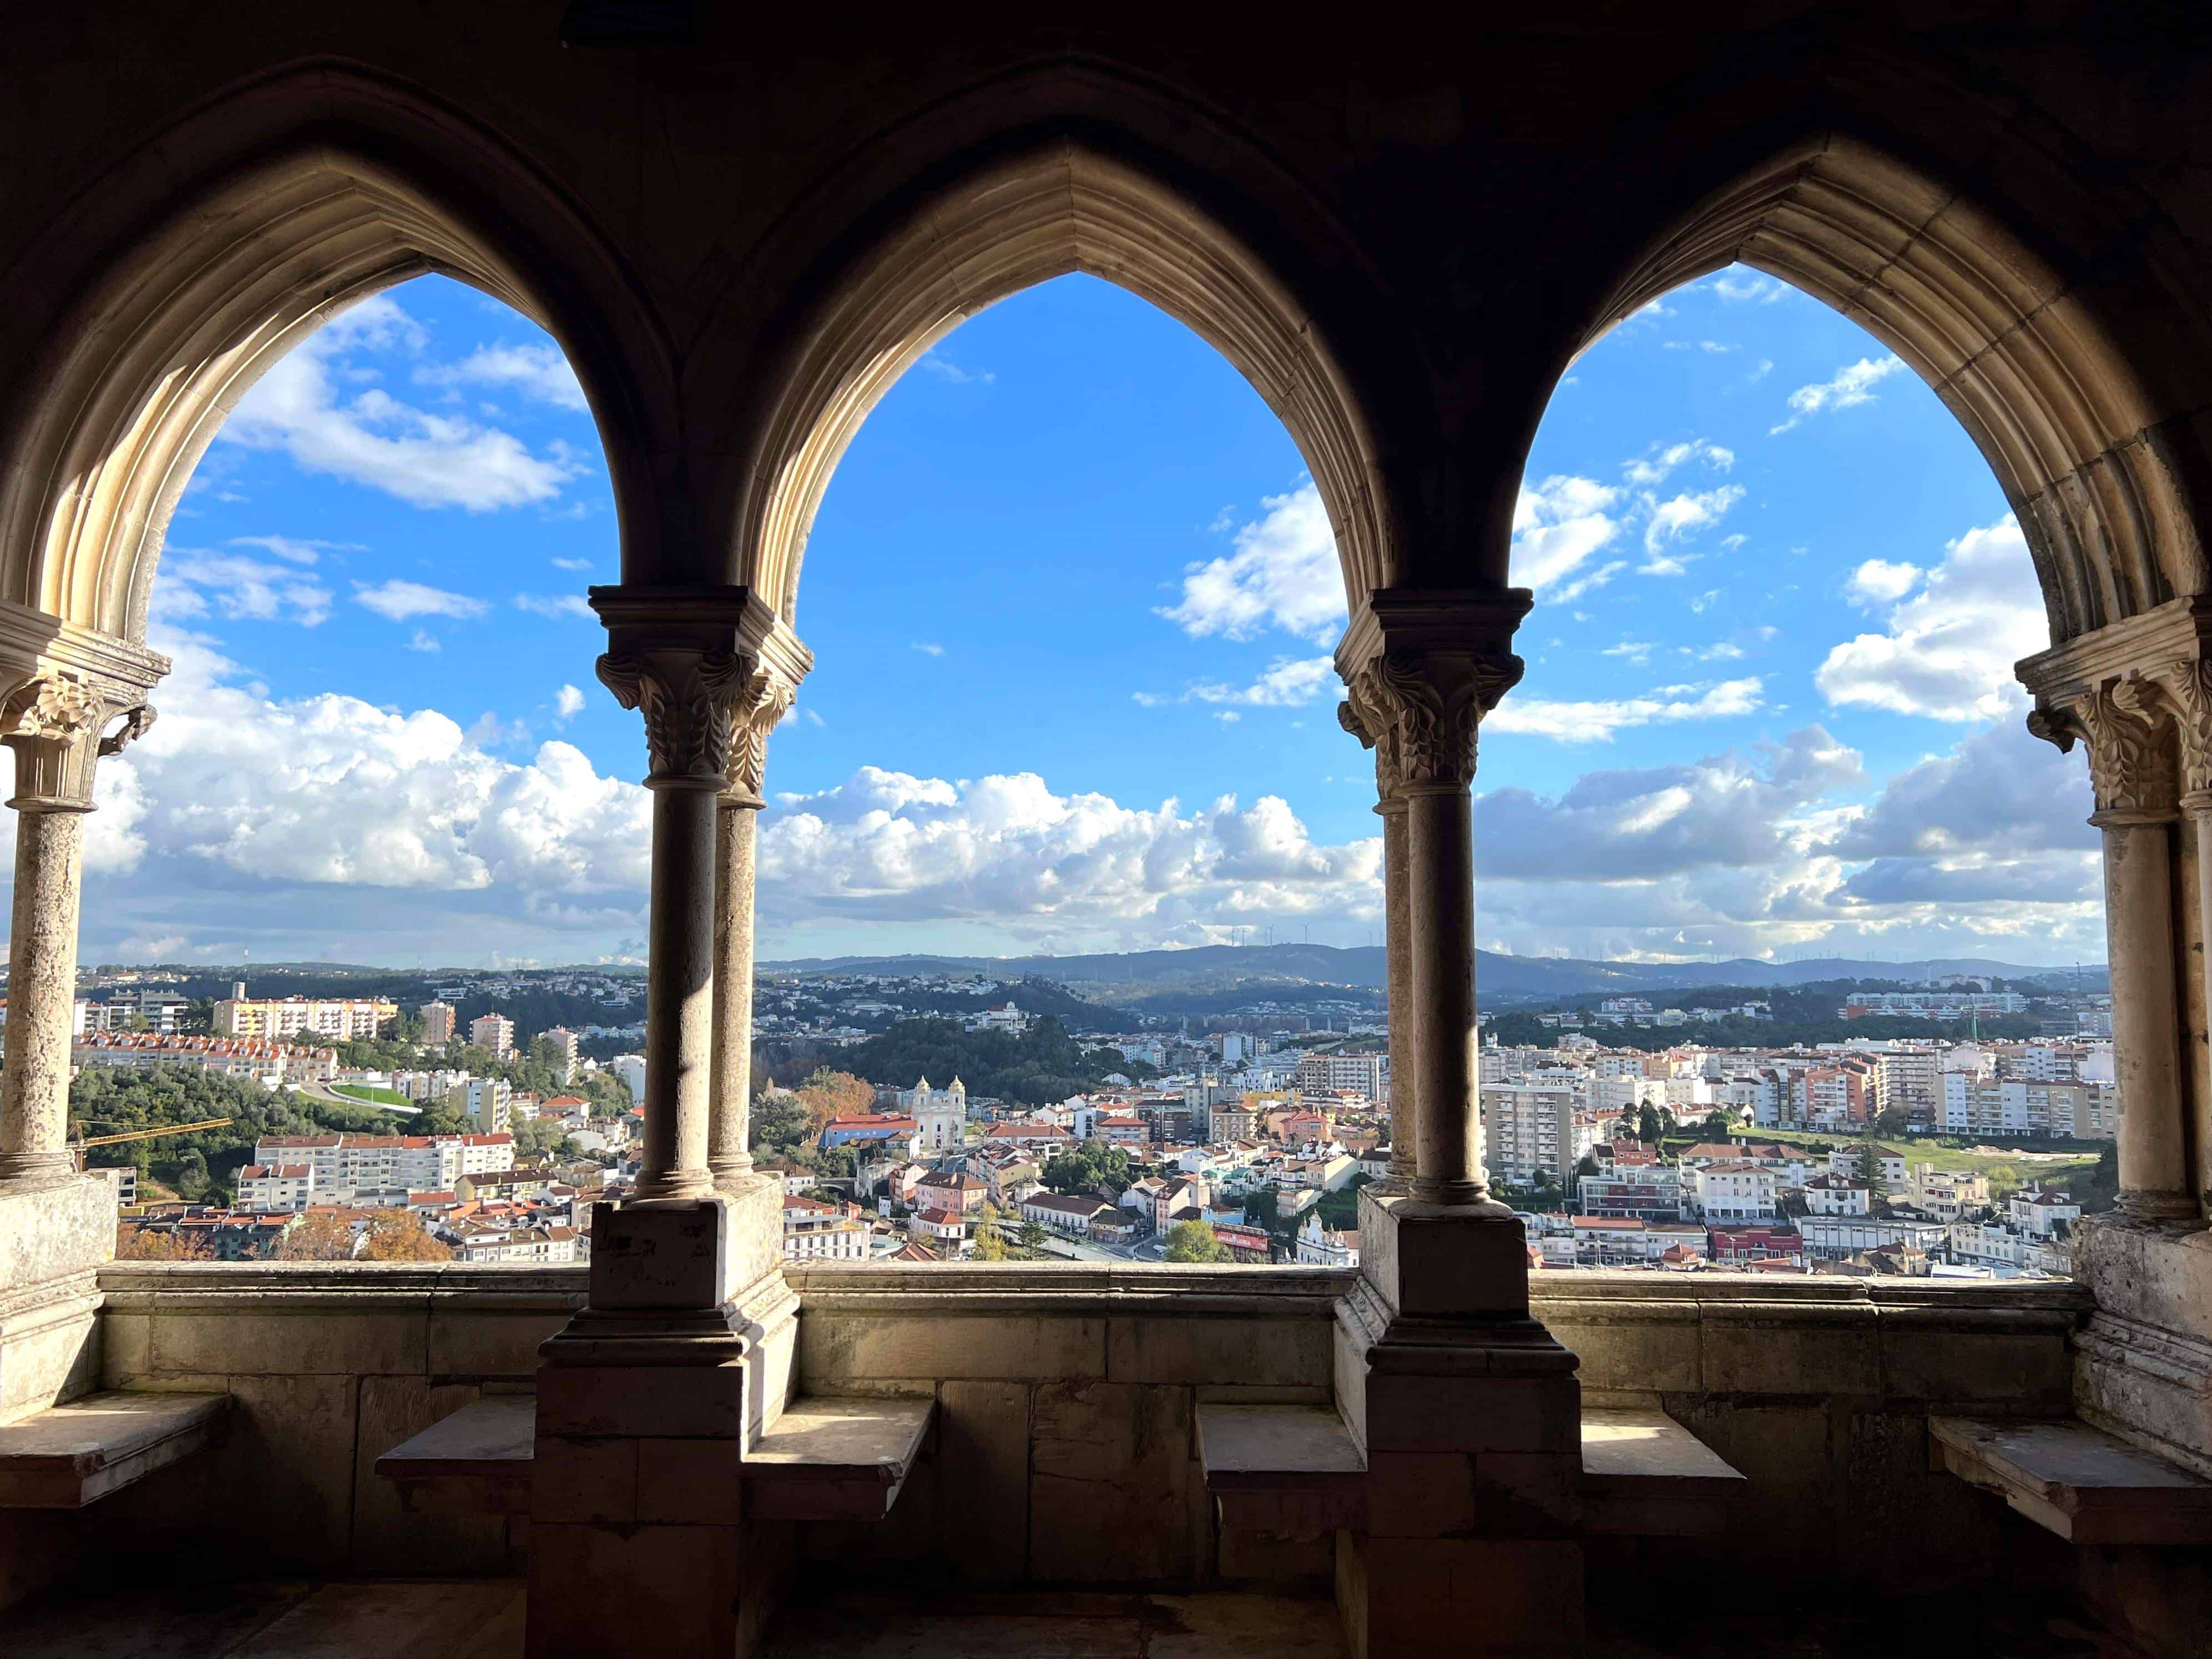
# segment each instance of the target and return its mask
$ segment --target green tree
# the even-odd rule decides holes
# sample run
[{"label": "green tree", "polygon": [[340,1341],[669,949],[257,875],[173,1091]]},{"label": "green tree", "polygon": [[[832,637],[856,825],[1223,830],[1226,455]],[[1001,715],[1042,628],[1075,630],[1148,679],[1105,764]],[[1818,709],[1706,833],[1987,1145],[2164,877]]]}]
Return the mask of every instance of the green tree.
[{"label": "green tree", "polygon": [[1638,1119],[1638,1138],[1641,1140],[1656,1146],[1662,1138],[1663,1126],[1658,1108],[1647,1102],[1640,1109]]},{"label": "green tree", "polygon": [[1218,1239],[1211,1224],[1202,1220],[1192,1219],[1174,1223],[1169,1229],[1164,1259],[1174,1262],[1215,1263],[1231,1261],[1233,1258],[1229,1248]]},{"label": "green tree", "polygon": [[1010,1255],[1000,1224],[1001,1214],[997,1206],[987,1200],[981,1207],[973,1233],[972,1260],[978,1261],[1001,1261],[1009,1259]]},{"label": "green tree", "polygon": [[1863,1138],[1859,1150],[1857,1165],[1857,1180],[1869,1191],[1870,1208],[1876,1213],[1887,1213],[1887,1188],[1881,1174],[1881,1159],[1885,1150],[1870,1132]]},{"label": "green tree", "polygon": [[576,1149],[559,1121],[550,1118],[542,1118],[514,1125],[514,1151],[519,1159],[574,1156]]},{"label": "green tree", "polygon": [[1127,1190],[1132,1177],[1131,1160],[1125,1151],[1094,1139],[1083,1142],[1071,1151],[1054,1154],[1046,1164],[1040,1177],[1047,1188],[1067,1195],[1094,1194],[1116,1200]]},{"label": "green tree", "polygon": [[1046,1237],[1042,1225],[1033,1219],[1024,1219],[1021,1224],[1019,1234],[1021,1247],[1025,1254],[1033,1256],[1042,1250]]}]

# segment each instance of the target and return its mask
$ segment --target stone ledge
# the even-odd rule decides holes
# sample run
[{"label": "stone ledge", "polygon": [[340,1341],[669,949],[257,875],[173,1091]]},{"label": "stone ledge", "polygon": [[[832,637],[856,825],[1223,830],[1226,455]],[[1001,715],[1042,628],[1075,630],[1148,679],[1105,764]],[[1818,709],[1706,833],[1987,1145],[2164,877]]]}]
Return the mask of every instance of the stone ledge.
[{"label": "stone ledge", "polygon": [[0,1428],[0,1509],[76,1509],[206,1447],[232,1400],[226,1393],[98,1393]]},{"label": "stone ledge", "polygon": [[2002,1497],[2011,1508],[2059,1536],[2082,1546],[2199,1546],[2212,1542],[2212,1484],[2163,1458],[2078,1420],[1999,1420],[1936,1416],[1929,1420],[1931,1465]]}]

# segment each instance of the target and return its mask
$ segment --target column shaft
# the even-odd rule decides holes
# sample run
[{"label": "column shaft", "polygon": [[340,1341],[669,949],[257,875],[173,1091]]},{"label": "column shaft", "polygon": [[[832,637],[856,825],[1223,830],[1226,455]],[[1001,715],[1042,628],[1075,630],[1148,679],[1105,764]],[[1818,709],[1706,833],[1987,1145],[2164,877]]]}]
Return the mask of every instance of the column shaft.
[{"label": "column shaft", "polygon": [[[2212,801],[2201,794],[2184,802],[2190,809],[2190,829],[2196,854],[2197,969],[2208,1031],[2212,1031]],[[2212,1097],[2199,1085],[2194,1091],[2191,1133],[2195,1164],[2189,1178],[2201,1211],[2212,1206]]]},{"label": "column shaft", "polygon": [[1395,795],[1384,799],[1376,810],[1383,820],[1386,951],[1391,1091],[1389,1118],[1392,1156],[1386,1181],[1390,1190],[1409,1191],[1417,1171],[1418,1097],[1416,1081],[1415,998],[1412,982],[1412,902],[1410,898],[1406,799]]},{"label": "column shaft", "polygon": [[0,1178],[33,1181],[69,1175],[75,1166],[65,1145],[80,908],[83,815],[80,811],[18,811],[4,1072],[0,1077]]},{"label": "column shaft", "polygon": [[716,793],[711,788],[673,782],[654,787],[647,1023],[647,1070],[643,1152],[636,1195],[641,1199],[696,1199],[710,1195],[714,1186],[708,1166],[708,1091],[713,1030]]},{"label": "column shaft", "polygon": [[1415,1023],[1413,1075],[1418,1119],[1414,1197],[1435,1204],[1472,1204],[1487,1199],[1487,1184],[1482,1167],[1475,1055],[1474,956],[1474,881],[1470,792],[1467,783],[1413,784],[1405,790],[1411,927],[1409,976]]},{"label": "column shaft", "polygon": [[708,1164],[716,1190],[726,1190],[753,1170],[749,1147],[752,994],[754,980],[755,866],[759,798],[726,793],[718,798],[716,848],[718,885],[714,913],[713,1042]]},{"label": "column shaft", "polygon": [[2194,1217],[2198,1207],[2191,1191],[2185,1132],[2168,825],[2162,822],[2127,822],[2099,813],[2103,842],[2115,1066],[2120,1106],[2118,1135],[2119,1206],[2126,1212],[2148,1218]]}]

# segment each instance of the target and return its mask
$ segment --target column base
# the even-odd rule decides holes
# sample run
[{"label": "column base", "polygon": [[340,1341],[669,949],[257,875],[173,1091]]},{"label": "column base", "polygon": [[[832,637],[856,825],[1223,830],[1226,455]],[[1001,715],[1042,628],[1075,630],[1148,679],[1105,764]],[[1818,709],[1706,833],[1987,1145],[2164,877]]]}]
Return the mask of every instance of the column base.
[{"label": "column base", "polygon": [[2123,1190],[2116,1197],[2115,1208],[2130,1219],[2150,1222],[2203,1224],[2203,1209],[2196,1195],[2185,1190]]},{"label": "column base", "polygon": [[781,1414],[791,1384],[798,1302],[781,1272],[781,1182],[755,1176],[732,1197],[594,1207],[590,1305],[542,1346],[532,1480],[527,1651],[532,1659],[564,1659],[580,1651],[619,1659],[661,1659],[672,1651],[737,1656],[749,1650],[780,1587],[782,1541],[744,1516],[741,1465],[747,1446]]},{"label": "column base", "polygon": [[1381,1192],[1371,1187],[1363,1189],[1360,1205],[1361,1273],[1395,1314],[1423,1318],[1525,1316],[1528,1305],[1526,1230],[1510,1210],[1502,1204],[1438,1205],[1407,1193]]},{"label": "column base", "polygon": [[1447,1629],[1470,1655],[1575,1652],[1583,1627],[1578,1360],[1528,1313],[1526,1239],[1520,1222],[1500,1206],[1440,1206],[1368,1189],[1361,1205],[1362,1276],[1338,1309],[1334,1382],[1339,1409],[1369,1458],[1367,1526],[1338,1538],[1338,1595],[1354,1659],[1416,1651]]}]

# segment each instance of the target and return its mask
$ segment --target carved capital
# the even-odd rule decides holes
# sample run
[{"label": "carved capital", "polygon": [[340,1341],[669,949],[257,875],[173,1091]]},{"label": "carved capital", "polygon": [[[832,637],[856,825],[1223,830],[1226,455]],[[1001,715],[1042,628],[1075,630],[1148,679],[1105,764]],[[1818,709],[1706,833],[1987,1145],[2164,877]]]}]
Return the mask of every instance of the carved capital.
[{"label": "carved capital", "polygon": [[2152,680],[2133,671],[2092,684],[2063,704],[2043,703],[2028,716],[2029,731],[2069,751],[2075,737],[2086,744],[2096,807],[2091,821],[2101,826],[2171,821],[2177,814],[2180,787],[2173,748],[2167,737],[2168,716]]},{"label": "carved capital", "polygon": [[763,805],[766,747],[769,737],[791,708],[797,689],[794,684],[770,668],[761,665],[746,675],[731,706],[732,732],[728,783],[724,799],[733,805],[757,808]]},{"label": "carved capital", "polygon": [[2153,672],[2151,676],[2172,712],[2177,733],[2180,787],[2185,798],[2212,799],[2212,660],[2195,657],[2179,660]]},{"label": "carved capital", "polygon": [[[116,693],[69,671],[53,671],[39,675],[20,686],[0,704],[0,738],[15,754],[15,791],[7,805],[26,811],[88,811],[92,810],[95,767],[100,757],[118,753],[152,725],[155,713],[149,706],[125,704]],[[113,734],[102,737],[106,726],[120,713],[125,721]]]},{"label": "carved capital", "polygon": [[624,708],[643,712],[651,767],[646,787],[720,788],[726,787],[731,756],[732,707],[742,692],[748,677],[745,661],[729,652],[670,647],[621,654],[609,653],[598,659],[597,675]]},{"label": "carved capital", "polygon": [[1374,753],[1378,799],[1384,804],[1398,804],[1404,783],[1402,746],[1395,722],[1376,698],[1367,674],[1356,674],[1347,685],[1346,699],[1338,705],[1337,716],[1341,727]]},{"label": "carved capital", "polygon": [[[1386,652],[1371,659],[1347,678],[1348,696],[1339,718],[1349,730],[1377,750],[1378,785],[1386,795],[1405,790],[1470,787],[1476,770],[1479,729],[1481,720],[1522,675],[1521,659],[1506,652],[1433,650],[1420,652]],[[1386,769],[1395,780],[1386,784]]]}]

